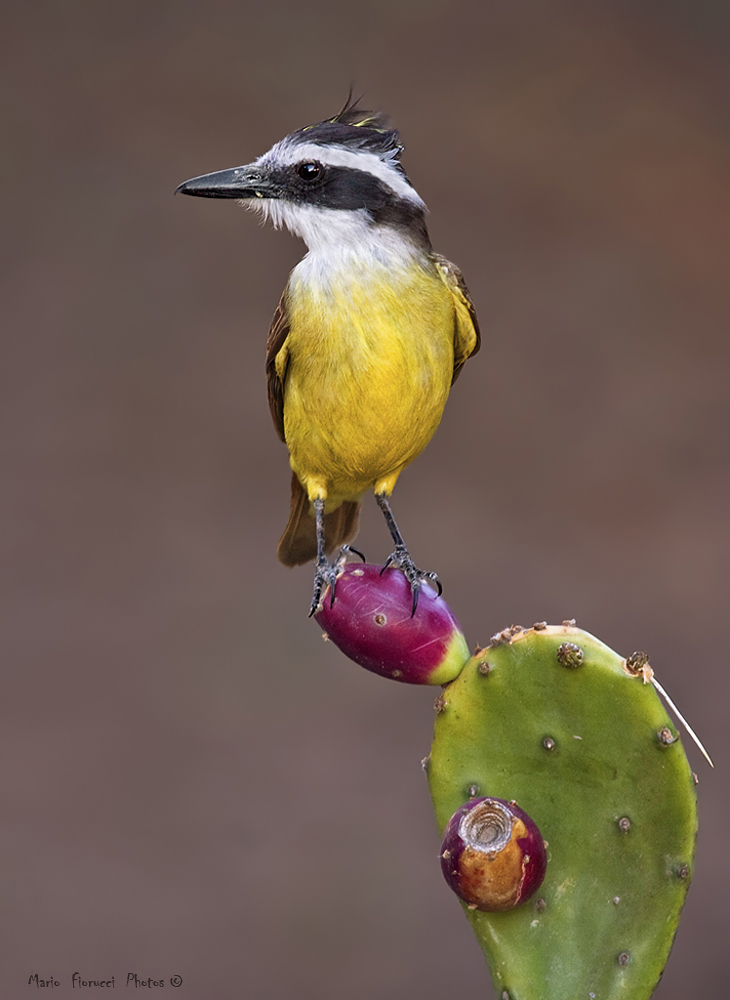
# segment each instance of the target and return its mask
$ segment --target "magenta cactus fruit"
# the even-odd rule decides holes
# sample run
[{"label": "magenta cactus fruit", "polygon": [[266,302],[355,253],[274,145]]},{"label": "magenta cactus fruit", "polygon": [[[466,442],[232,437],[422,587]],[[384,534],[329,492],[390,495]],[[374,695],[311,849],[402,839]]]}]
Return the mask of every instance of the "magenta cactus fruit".
[{"label": "magenta cactus fruit", "polygon": [[516,803],[494,798],[482,797],[471,800],[454,813],[445,829],[440,856],[443,874],[450,887],[469,907],[490,912],[512,909],[529,899],[541,884],[545,876],[547,861],[545,845],[537,825]]},{"label": "magenta cactus fruit", "polygon": [[470,657],[468,646],[456,619],[443,599],[428,584],[422,584],[416,611],[412,614],[413,599],[410,584],[399,569],[382,569],[378,565],[346,565],[336,583],[336,598],[332,606],[326,595],[315,618],[327,636],[347,656],[365,668],[382,676],[411,684],[443,685],[456,678]]}]

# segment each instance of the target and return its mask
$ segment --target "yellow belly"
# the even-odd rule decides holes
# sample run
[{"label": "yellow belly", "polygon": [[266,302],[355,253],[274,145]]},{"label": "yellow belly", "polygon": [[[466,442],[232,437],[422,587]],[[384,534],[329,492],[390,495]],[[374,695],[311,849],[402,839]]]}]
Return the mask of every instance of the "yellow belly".
[{"label": "yellow belly", "polygon": [[451,296],[438,274],[414,265],[411,270],[393,274],[385,269],[369,282],[340,280],[317,290],[292,277],[289,288],[290,332],[286,340],[287,362],[284,402],[285,435],[293,468],[311,499],[322,497],[330,510],[346,499],[357,499],[374,485],[377,492],[390,492],[401,469],[423,450],[438,426],[448,394],[453,370],[454,308]]}]

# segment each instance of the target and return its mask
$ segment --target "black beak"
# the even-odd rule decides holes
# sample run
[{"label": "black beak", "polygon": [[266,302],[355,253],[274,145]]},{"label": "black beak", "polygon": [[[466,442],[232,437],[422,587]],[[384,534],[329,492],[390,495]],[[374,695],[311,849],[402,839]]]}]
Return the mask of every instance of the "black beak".
[{"label": "black beak", "polygon": [[213,198],[247,199],[256,197],[263,198],[276,197],[272,184],[264,175],[261,169],[254,164],[227,169],[195,177],[180,184],[174,193]]}]

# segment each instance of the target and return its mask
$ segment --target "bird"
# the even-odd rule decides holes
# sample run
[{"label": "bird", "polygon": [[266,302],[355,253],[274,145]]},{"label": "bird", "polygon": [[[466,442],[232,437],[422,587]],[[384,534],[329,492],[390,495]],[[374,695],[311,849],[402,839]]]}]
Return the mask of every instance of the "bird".
[{"label": "bird", "polygon": [[423,580],[432,581],[443,592],[438,576],[415,566],[388,502],[401,471],[422,452],[438,428],[450,389],[464,365],[480,349],[480,331],[474,304],[459,268],[433,250],[426,224],[426,206],[402,168],[400,135],[383,112],[365,111],[351,95],[337,115],[292,132],[251,163],[194,177],[182,183],[175,191],[190,196],[234,199],[305,241],[307,253],[291,272],[273,318],[267,341],[265,364],[269,404],[276,431],[288,448],[292,473],[290,515],[276,553],[286,567],[316,562],[311,614],[315,614],[328,590],[334,603],[337,577],[349,551],[365,557],[350,545],[357,533],[361,500],[372,489],[395,546],[385,565],[400,568],[410,584],[414,615]]}]

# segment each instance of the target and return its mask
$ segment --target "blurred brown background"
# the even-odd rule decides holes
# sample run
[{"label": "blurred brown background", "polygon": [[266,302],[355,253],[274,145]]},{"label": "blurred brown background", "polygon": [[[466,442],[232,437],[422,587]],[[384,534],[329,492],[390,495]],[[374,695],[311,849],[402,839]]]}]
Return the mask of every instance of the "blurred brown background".
[{"label": "blurred brown background", "polygon": [[[369,104],[390,111],[406,142],[405,167],[428,204],[433,244],[463,268],[481,316],[485,347],[462,374],[436,439],[400,482],[393,507],[419,564],[437,570],[472,645],[509,623],[572,617],[624,654],[642,648],[715,757],[715,772],[688,746],[700,783],[701,829],[696,877],[658,1000],[728,995],[728,587],[729,163],[728,6],[708,0],[623,3],[375,0],[365,5],[163,0],[5,0],[0,65],[4,134],[0,163],[5,238],[2,352],[2,740],[0,867],[3,907],[0,997],[26,996],[28,975],[55,976],[65,997],[74,970],[86,978],[182,976],[188,1000],[357,1000],[492,995],[479,949],[436,867],[437,838],[420,761],[430,744],[434,692],[386,683],[347,662],[307,618],[312,573],[281,568],[273,552],[288,511],[288,461],[269,421],[262,365],[268,323],[300,244],[262,227],[232,203],[172,198],[175,185],[192,175],[249,161],[291,130],[336,112],[352,80]],[[371,502],[359,540],[372,562],[387,556],[389,538]]]}]

